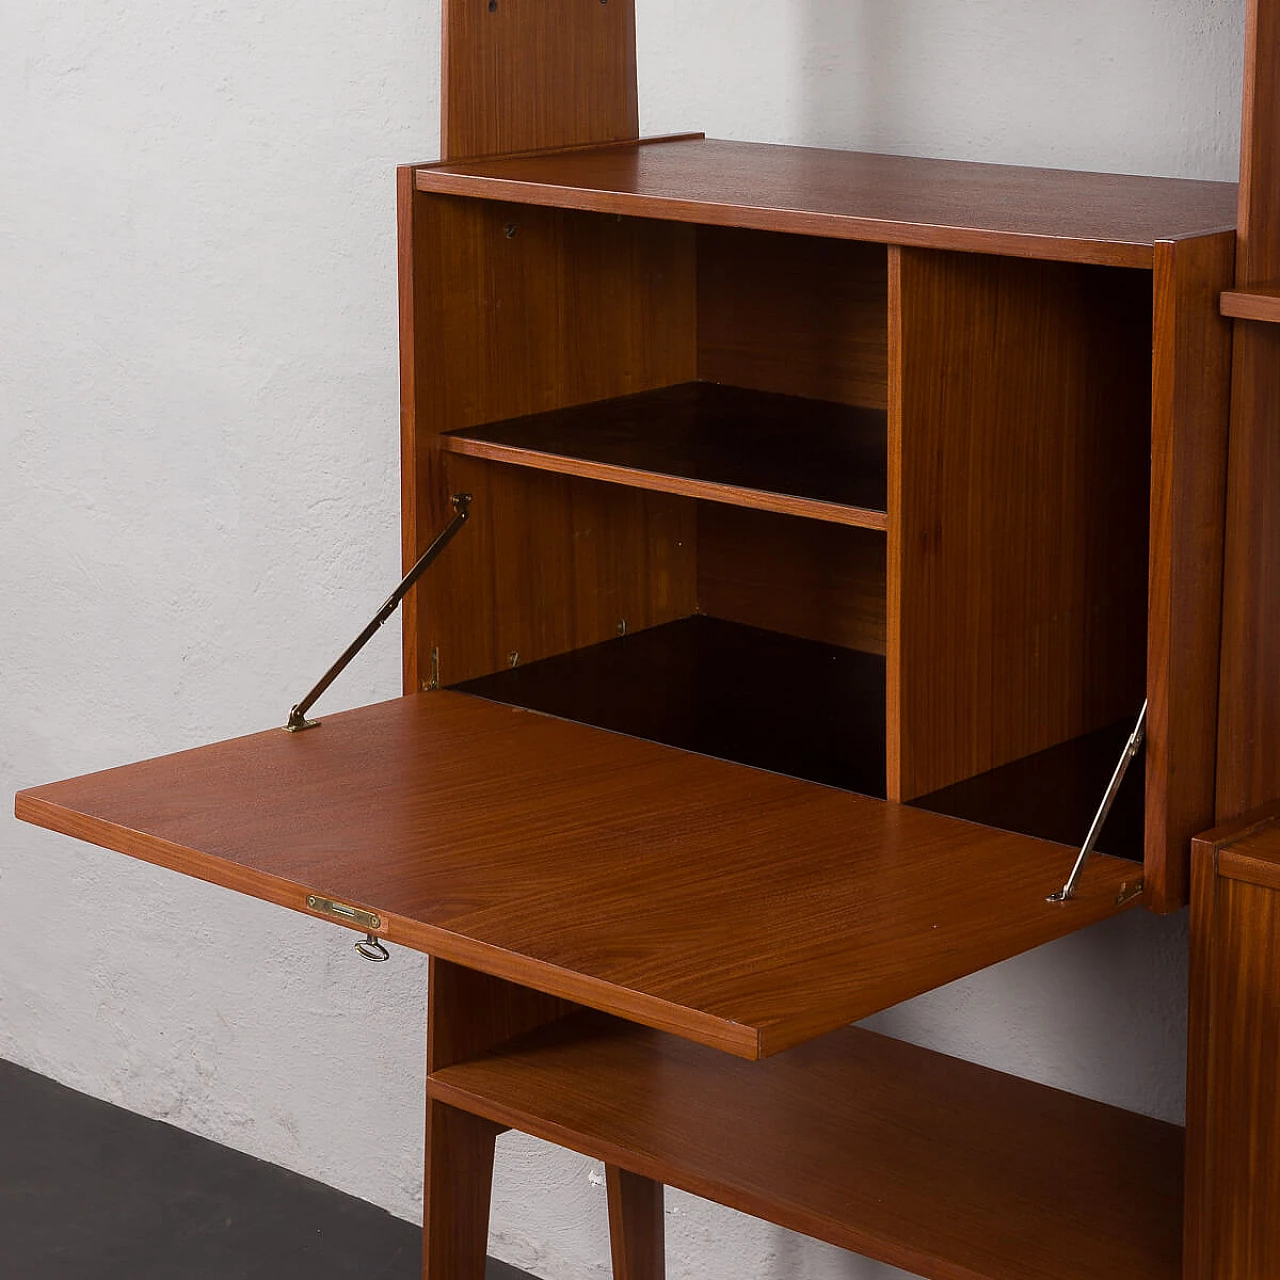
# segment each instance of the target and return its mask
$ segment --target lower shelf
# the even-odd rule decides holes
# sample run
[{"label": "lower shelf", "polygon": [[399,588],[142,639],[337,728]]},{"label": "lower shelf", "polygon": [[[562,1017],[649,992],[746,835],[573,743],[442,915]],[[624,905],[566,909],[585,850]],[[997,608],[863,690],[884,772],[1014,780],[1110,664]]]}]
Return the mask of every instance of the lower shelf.
[{"label": "lower shelf", "polygon": [[1178,1280],[1181,1263],[1183,1131],[1179,1128],[855,1028],[843,1029],[762,1063],[751,1063],[601,1015],[581,1012],[506,1045],[491,1055],[435,1073],[427,1081],[431,1097],[756,1216],[936,1280]]},{"label": "lower shelf", "polygon": [[[885,658],[705,616],[694,616],[457,685],[457,691],[738,763],[878,798],[886,796]],[[1077,847],[1082,843],[1133,725],[1127,720],[1048,749],[912,802],[914,806],[984,825]],[[1144,853],[1144,771],[1140,762],[1130,769],[1098,844],[1100,851],[1141,863]]]},{"label": "lower shelf", "polygon": [[704,616],[694,616],[457,685],[459,691],[691,751],[884,799],[885,793],[885,658]]}]

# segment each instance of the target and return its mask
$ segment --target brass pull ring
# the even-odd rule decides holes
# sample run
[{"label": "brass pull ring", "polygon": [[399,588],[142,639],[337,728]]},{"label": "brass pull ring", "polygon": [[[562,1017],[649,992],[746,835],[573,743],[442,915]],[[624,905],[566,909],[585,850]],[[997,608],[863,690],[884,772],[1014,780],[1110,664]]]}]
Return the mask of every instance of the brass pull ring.
[{"label": "brass pull ring", "polygon": [[381,963],[389,960],[389,951],[374,934],[368,933],[365,938],[357,941],[354,945],[354,949],[364,958],[372,962]]}]

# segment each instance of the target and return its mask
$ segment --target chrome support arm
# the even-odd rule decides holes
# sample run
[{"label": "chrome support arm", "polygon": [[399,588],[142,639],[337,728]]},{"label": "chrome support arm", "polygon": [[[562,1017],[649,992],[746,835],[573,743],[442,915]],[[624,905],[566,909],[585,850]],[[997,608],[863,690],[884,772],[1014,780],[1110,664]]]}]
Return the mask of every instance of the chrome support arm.
[{"label": "chrome support arm", "polygon": [[307,719],[307,713],[317,701],[393,613],[408,592],[432,563],[437,559],[468,519],[472,496],[468,494],[456,494],[452,500],[455,513],[451,521],[424,552],[362,631],[299,703],[291,709],[285,728],[287,732],[298,732],[317,726],[320,722]]},{"label": "chrome support arm", "polygon": [[1137,723],[1124,748],[1069,878],[1061,890],[1050,896],[1049,902],[1066,902],[1073,898],[1083,871],[1094,850],[1131,763],[1136,756],[1145,738],[1148,704],[1144,701]]}]

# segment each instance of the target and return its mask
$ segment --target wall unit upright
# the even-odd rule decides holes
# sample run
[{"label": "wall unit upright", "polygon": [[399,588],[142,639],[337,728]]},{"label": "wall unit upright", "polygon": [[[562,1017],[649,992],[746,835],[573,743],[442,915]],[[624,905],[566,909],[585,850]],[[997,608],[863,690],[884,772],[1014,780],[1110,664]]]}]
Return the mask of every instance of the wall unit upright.
[{"label": "wall unit upright", "polygon": [[[20,817],[430,954],[425,1277],[481,1280],[495,1133],[513,1126],[606,1161],[616,1277],[653,1280],[663,1274],[662,1183],[669,1183],[937,1280],[1169,1280],[1182,1273],[1182,1130],[850,1027],[859,1018],[1125,910],[1186,905],[1191,837],[1215,822],[1219,677],[1234,660],[1221,650],[1231,328],[1218,311],[1236,259],[1234,185],[1029,169],[638,134],[632,0],[445,0],[443,160],[399,170],[404,561],[410,567],[471,495],[453,539],[404,602],[404,696],[293,734],[274,731],[19,793]],[[1072,896],[1055,901],[1138,725],[1146,735]]]}]

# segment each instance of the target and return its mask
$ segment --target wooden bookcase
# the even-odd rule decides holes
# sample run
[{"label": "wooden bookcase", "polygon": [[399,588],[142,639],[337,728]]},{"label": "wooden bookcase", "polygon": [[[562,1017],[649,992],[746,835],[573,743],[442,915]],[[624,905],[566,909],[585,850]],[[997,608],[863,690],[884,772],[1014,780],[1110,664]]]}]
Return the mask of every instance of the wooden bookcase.
[{"label": "wooden bookcase", "polygon": [[[454,494],[471,494],[468,523],[405,601],[403,698],[327,718],[308,732],[266,733],[19,793],[19,817],[431,954],[425,1274],[428,1280],[480,1280],[495,1135],[505,1125],[528,1131],[607,1162],[615,1276],[653,1280],[663,1273],[661,1187],[664,1182],[940,1280],[1171,1280],[1182,1272],[1183,1134],[1180,1129],[851,1028],[848,1023],[1073,930],[1137,906],[1169,913],[1189,901],[1189,849],[1194,834],[1280,789],[1219,739],[1219,686],[1237,718],[1250,716],[1244,681],[1274,679],[1243,655],[1264,479],[1240,472],[1236,440],[1276,446],[1240,415],[1231,423],[1232,330],[1218,304],[1236,269],[1237,188],[706,140],[638,138],[631,0],[445,0],[444,160],[399,170],[403,532],[407,568],[452,516]],[[1141,707],[1148,707],[1142,765],[1132,769],[1074,897],[1055,902]],[[1266,288],[1228,294],[1227,314],[1268,307]]]}]

